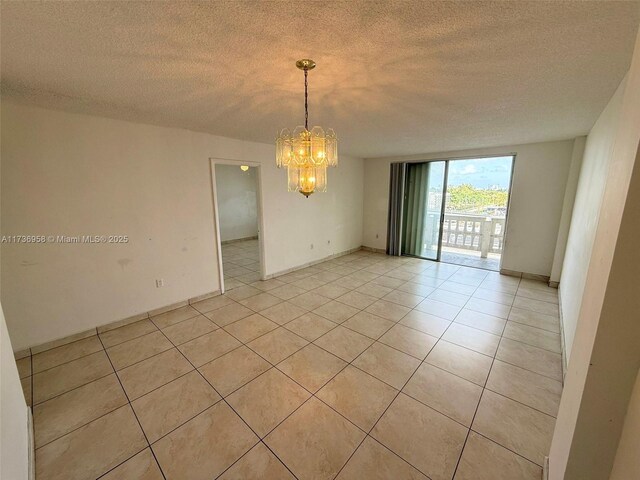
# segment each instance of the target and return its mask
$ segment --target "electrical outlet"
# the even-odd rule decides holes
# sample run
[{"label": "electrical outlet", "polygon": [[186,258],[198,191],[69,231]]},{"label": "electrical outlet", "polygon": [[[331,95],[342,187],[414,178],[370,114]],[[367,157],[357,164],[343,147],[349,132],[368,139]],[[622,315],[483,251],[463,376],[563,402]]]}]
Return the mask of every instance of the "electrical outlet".
[{"label": "electrical outlet", "polygon": [[159,288],[164,287],[164,280],[162,279],[156,279],[156,287]]},{"label": "electrical outlet", "polygon": [[330,239],[329,241],[328,239],[327,244],[330,245],[331,243]]},{"label": "electrical outlet", "polygon": [[314,245],[313,242],[310,246],[310,249],[313,250],[314,249]]},{"label": "electrical outlet", "polygon": [[377,235],[376,233],[376,239],[380,238],[379,237],[378,233]]}]

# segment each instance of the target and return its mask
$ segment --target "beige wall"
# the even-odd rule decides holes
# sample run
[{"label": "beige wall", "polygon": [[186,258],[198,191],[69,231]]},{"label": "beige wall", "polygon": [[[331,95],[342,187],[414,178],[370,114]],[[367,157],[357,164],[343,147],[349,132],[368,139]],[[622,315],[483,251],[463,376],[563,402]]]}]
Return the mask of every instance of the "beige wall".
[{"label": "beige wall", "polygon": [[502,268],[515,271],[550,276],[562,210],[566,183],[570,167],[574,140],[561,141],[450,152],[443,152],[405,157],[365,159],[365,181],[364,222],[363,242],[365,246],[384,249],[386,245],[390,162],[411,161],[516,153],[516,157],[508,222],[506,246],[503,257]]},{"label": "beige wall", "polygon": [[[640,157],[640,38],[639,34],[630,70],[624,83],[601,116],[587,142],[583,170],[593,163],[602,168],[599,174],[605,178],[603,188],[594,180],[591,184],[594,191],[583,189],[576,199],[561,283],[561,294],[564,312],[568,303],[579,305],[575,333],[550,454],[550,480],[602,480],[610,477],[640,364],[640,282],[640,250],[637,245],[640,232]],[[582,231],[585,222],[596,222],[593,241],[583,238],[586,247],[591,246],[586,252],[570,242],[577,228]],[[572,269],[585,269],[579,255],[588,255],[583,290],[567,288],[571,278],[577,278]],[[592,195],[602,199],[590,215],[580,214],[592,204]],[[637,438],[637,432],[629,433],[625,430],[626,438]],[[635,428],[632,420],[628,428]]]},{"label": "beige wall", "polygon": [[[59,338],[171,303],[219,289],[214,234],[210,157],[260,162],[265,225],[264,238],[266,274],[271,274],[362,245],[363,160],[342,156],[339,167],[329,171],[328,192],[315,194],[307,199],[299,194],[286,192],[286,172],[275,167],[273,145],[258,144],[176,129],[151,126],[97,117],[65,113],[2,102],[2,235],[129,235],[128,244],[87,245],[53,244],[2,244],[2,296],[7,322],[16,349]],[[156,288],[155,279],[164,278],[165,288]]]},{"label": "beige wall", "polygon": [[223,165],[217,164],[215,168],[220,231],[221,240],[225,241],[251,237],[258,235],[257,200],[257,170],[254,166],[245,172],[236,165]]},{"label": "beige wall", "polygon": [[615,458],[610,480],[619,480],[640,479],[640,371],[639,371],[626,414],[624,425],[622,433]]},{"label": "beige wall", "polygon": [[30,449],[28,434],[28,408],[25,401],[13,352],[3,313],[0,305],[0,440],[0,478],[10,480],[27,480],[29,469],[29,453]]},{"label": "beige wall", "polygon": [[566,246],[567,254],[564,259],[560,287],[561,304],[566,355],[570,358],[585,284],[597,228],[599,215],[612,158],[611,154],[621,111],[625,82],[623,81],[592,129],[587,139],[575,197],[570,228]]}]

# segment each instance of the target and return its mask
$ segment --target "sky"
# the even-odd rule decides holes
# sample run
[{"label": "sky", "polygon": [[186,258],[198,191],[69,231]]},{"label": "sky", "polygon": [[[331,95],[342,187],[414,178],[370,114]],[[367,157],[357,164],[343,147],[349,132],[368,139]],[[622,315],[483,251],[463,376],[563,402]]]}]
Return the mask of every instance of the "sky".
[{"label": "sky", "polygon": [[449,162],[449,186],[455,186],[467,183],[479,188],[489,188],[495,186],[502,189],[508,189],[510,180],[512,157],[499,157],[483,158],[464,160],[455,160]]}]

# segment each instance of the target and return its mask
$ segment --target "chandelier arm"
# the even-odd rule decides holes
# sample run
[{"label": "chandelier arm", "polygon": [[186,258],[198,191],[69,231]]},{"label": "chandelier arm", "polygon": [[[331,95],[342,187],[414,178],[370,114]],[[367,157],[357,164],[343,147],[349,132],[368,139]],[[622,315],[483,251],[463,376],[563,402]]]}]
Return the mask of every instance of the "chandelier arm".
[{"label": "chandelier arm", "polygon": [[308,68],[304,67],[305,88],[305,129],[308,130]]}]

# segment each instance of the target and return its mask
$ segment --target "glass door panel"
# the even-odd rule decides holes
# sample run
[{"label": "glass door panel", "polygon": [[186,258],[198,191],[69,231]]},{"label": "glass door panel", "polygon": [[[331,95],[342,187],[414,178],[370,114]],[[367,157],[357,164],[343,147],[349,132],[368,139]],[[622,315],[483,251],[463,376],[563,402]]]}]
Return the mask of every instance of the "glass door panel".
[{"label": "glass door panel", "polygon": [[408,255],[434,260],[438,260],[439,256],[443,209],[443,195],[446,172],[446,161],[436,161],[421,163],[407,163],[403,217],[402,240],[402,253]]}]

